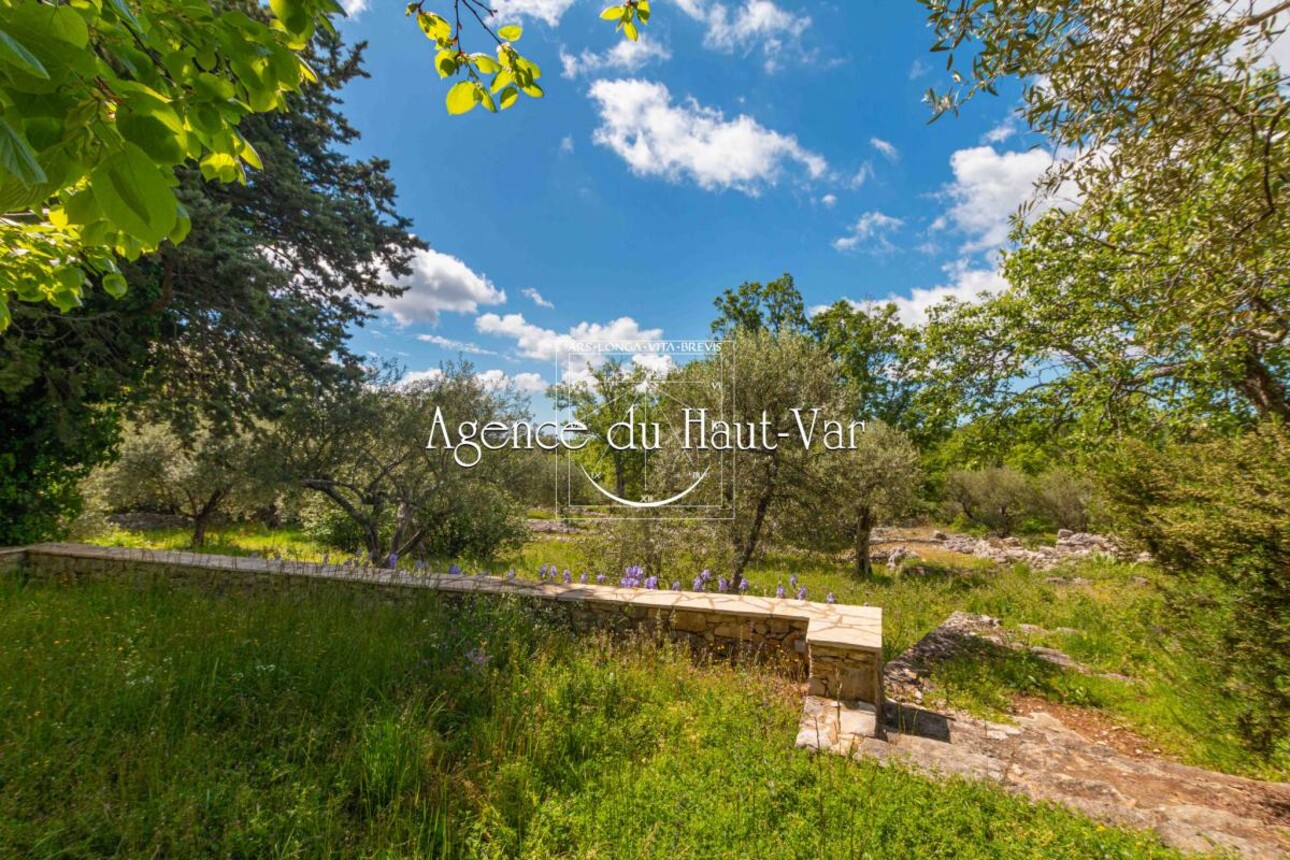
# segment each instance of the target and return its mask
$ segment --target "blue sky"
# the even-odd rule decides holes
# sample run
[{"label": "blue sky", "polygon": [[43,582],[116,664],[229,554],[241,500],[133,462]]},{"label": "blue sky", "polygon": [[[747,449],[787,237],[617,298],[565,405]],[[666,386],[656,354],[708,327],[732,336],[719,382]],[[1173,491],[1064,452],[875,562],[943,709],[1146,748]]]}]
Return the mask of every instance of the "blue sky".
[{"label": "blue sky", "polygon": [[[545,99],[525,99],[505,114],[447,115],[442,104],[447,86],[433,69],[433,47],[407,17],[399,0],[348,0],[354,14],[340,26],[348,41],[366,40],[369,78],[345,91],[345,112],[364,135],[355,152],[390,159],[401,208],[433,250],[417,260],[410,291],[355,337],[355,348],[402,362],[410,372],[424,372],[464,351],[478,369],[535,391],[555,379],[554,352],[572,336],[706,337],[716,294],[745,280],[765,281],[791,271],[810,306],[894,297],[910,320],[943,295],[969,296],[1000,284],[993,268],[1008,220],[1050,158],[1010,122],[1016,91],[977,100],[959,116],[931,123],[921,96],[929,85],[945,86],[946,76],[918,3],[792,3],[787,0],[657,0],[641,43],[630,47],[597,15],[605,3],[580,0],[498,0],[499,21],[524,24],[520,48],[544,69]],[[487,50],[477,30],[466,50]],[[452,4],[429,0],[430,11]]]}]

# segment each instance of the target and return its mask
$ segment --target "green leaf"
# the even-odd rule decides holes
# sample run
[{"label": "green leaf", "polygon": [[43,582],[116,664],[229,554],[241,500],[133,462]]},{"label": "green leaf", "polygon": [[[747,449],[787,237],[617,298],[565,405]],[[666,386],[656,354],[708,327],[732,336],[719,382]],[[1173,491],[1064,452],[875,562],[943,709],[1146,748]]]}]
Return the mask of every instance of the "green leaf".
[{"label": "green leaf", "polygon": [[605,20],[618,21],[622,16],[624,10],[622,6],[612,6],[605,9],[600,13],[600,17]]},{"label": "green leaf", "polygon": [[642,22],[648,22],[651,12],[648,0],[639,0],[637,7],[637,14]]},{"label": "green leaf", "polygon": [[496,75],[492,82],[491,87],[492,92],[496,93],[500,90],[513,82],[514,76],[512,72],[508,69],[504,69]]},{"label": "green leaf", "polygon": [[95,197],[106,216],[116,228],[137,239],[146,246],[155,247],[172,229],[176,221],[175,199],[168,182],[168,175],[139,146],[126,142],[119,152],[106,159],[90,176]]},{"label": "green leaf", "polygon": [[456,51],[446,49],[439,52],[436,56],[436,69],[442,78],[450,77],[458,72],[458,64]]},{"label": "green leaf", "polygon": [[515,86],[506,86],[500,93],[498,98],[501,109],[505,110],[511,107],[518,99],[519,93]]},{"label": "green leaf", "polygon": [[138,146],[159,164],[176,164],[184,160],[186,156],[185,140],[168,127],[157,116],[126,113],[118,116],[117,127],[123,137]]},{"label": "green leaf", "polygon": [[472,81],[460,81],[449,90],[446,97],[446,104],[449,114],[463,114],[473,109],[479,102],[479,96],[477,85]]},{"label": "green leaf", "polygon": [[0,292],[0,332],[2,332],[9,326],[11,318],[4,292]]},{"label": "green leaf", "polygon": [[477,84],[476,87],[478,99],[490,112],[495,113],[499,110],[491,95],[486,88],[481,85]]},{"label": "green leaf", "polygon": [[494,74],[500,72],[502,68],[501,65],[486,54],[480,53],[470,55],[470,59],[477,69],[482,74]]},{"label": "green leaf", "polygon": [[123,21],[135,30],[140,30],[140,24],[132,11],[123,0],[107,0],[107,4],[118,16]]},{"label": "green leaf", "polygon": [[516,56],[515,67],[532,80],[536,80],[542,77],[542,73],[540,67],[525,58]]},{"label": "green leaf", "polygon": [[522,28],[518,25],[510,25],[500,28],[497,32],[498,37],[506,41],[511,42],[517,41],[521,38],[522,32]]},{"label": "green leaf", "polygon": [[23,70],[29,74],[44,80],[49,80],[49,74],[40,61],[17,40],[0,29],[0,59]]},{"label": "green leaf", "polygon": [[537,98],[543,98],[544,92],[540,86],[532,81],[528,83],[519,83],[520,90],[530,97]]},{"label": "green leaf", "polygon": [[291,34],[302,34],[309,29],[311,22],[309,7],[301,0],[270,0],[270,6],[275,16]]},{"label": "green leaf", "polygon": [[26,140],[4,119],[0,117],[0,166],[14,176],[28,188],[48,181],[45,173],[37,160],[36,155]]},{"label": "green leaf", "polygon": [[632,21],[627,21],[622,24],[622,28],[625,36],[632,41],[638,41],[638,31],[636,26]]},{"label": "green leaf", "polygon": [[427,38],[436,41],[450,40],[452,33],[452,27],[447,20],[433,13],[421,12],[417,15],[418,25]]},{"label": "green leaf", "polygon": [[128,283],[125,277],[119,272],[113,272],[104,276],[102,280],[103,289],[110,295],[115,298],[119,298],[126,294],[128,287]]}]

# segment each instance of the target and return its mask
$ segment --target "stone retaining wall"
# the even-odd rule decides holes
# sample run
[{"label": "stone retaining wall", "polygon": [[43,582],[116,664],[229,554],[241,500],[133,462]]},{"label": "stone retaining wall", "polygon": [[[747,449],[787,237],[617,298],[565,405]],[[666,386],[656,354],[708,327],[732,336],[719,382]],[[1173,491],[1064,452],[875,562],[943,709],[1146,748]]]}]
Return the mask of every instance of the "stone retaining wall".
[{"label": "stone retaining wall", "polygon": [[484,576],[425,574],[286,561],[66,544],[44,544],[15,550],[0,550],[0,572],[63,582],[114,580],[144,586],[163,583],[227,592],[326,587],[374,593],[391,600],[403,599],[425,588],[448,594],[513,595],[564,607],[576,626],[633,626],[664,630],[724,656],[740,650],[783,653],[801,661],[809,676],[809,694],[870,703],[882,711],[881,610],[877,608],[822,604],[796,600],[691,592],[658,591],[590,585],[566,585]]}]

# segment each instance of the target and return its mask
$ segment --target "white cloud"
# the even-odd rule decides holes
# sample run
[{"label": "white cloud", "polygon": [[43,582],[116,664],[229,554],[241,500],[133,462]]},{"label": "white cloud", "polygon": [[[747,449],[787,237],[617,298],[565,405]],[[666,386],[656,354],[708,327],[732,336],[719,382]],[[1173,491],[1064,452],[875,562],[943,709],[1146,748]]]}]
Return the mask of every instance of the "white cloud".
[{"label": "white cloud", "polygon": [[850,229],[847,235],[840,237],[833,242],[833,247],[841,252],[854,250],[863,243],[868,243],[867,250],[877,253],[895,249],[887,237],[903,225],[903,220],[877,211],[871,211],[861,215]]},{"label": "white cloud", "polygon": [[368,0],[341,0],[341,5],[346,15],[351,18],[355,18],[367,9],[369,5]]},{"label": "white cloud", "polygon": [[504,22],[520,20],[526,18],[542,21],[552,27],[558,25],[563,14],[574,4],[575,0],[491,0],[487,5],[495,11],[497,19]]},{"label": "white cloud", "polygon": [[864,185],[870,179],[874,177],[874,171],[871,163],[865,162],[849,180],[847,180],[847,185],[852,188],[858,188]]},{"label": "white cloud", "polygon": [[829,193],[820,198],[820,203],[827,208],[832,208],[836,205],[837,201],[836,195]]},{"label": "white cloud", "polygon": [[482,355],[497,355],[494,351],[483,348],[476,344],[452,339],[433,334],[421,334],[416,337],[420,341],[463,353]]},{"label": "white cloud", "polygon": [[532,302],[540,307],[547,308],[554,308],[554,304],[543,297],[536,289],[530,288],[526,288],[521,292],[525,297],[529,298]]},{"label": "white cloud", "polygon": [[[544,392],[548,386],[540,374],[529,372],[519,373],[512,376],[499,369],[493,369],[476,373],[474,379],[484,388],[490,391],[498,391],[512,385],[520,393],[530,394]],[[445,372],[437,366],[426,370],[406,373],[400,381],[404,385],[427,381],[435,381],[443,378]]]},{"label": "white cloud", "polygon": [[642,35],[637,41],[621,40],[612,48],[602,53],[585,50],[576,55],[560,50],[560,58],[563,68],[563,77],[574,78],[579,75],[590,76],[610,71],[634,72],[655,61],[662,62],[671,58],[671,53],[667,46]]},{"label": "white cloud", "polygon": [[1018,131],[1013,117],[1008,117],[986,132],[982,137],[982,142],[988,144],[1001,143],[1013,136]]},{"label": "white cloud", "polygon": [[511,386],[524,393],[540,393],[545,391],[548,385],[540,374],[531,372],[522,372],[512,376],[499,369],[493,369],[476,374],[476,379],[487,389],[495,391]]},{"label": "white cloud", "polygon": [[1039,149],[1022,152],[1000,152],[989,146],[980,146],[956,151],[949,160],[955,179],[945,190],[953,205],[934,225],[934,229],[950,225],[968,237],[961,250],[968,253],[998,248],[1006,243],[1010,230],[1009,219],[1032,194],[1035,183],[1054,162],[1051,153]]},{"label": "white cloud", "polygon": [[894,145],[889,142],[877,137],[870,137],[870,145],[891,162],[899,159],[899,151]]},{"label": "white cloud", "polygon": [[764,185],[774,185],[787,167],[798,163],[812,179],[824,175],[828,167],[824,157],[804,149],[794,137],[766,129],[751,117],[742,114],[728,121],[718,109],[705,107],[692,98],[675,105],[665,84],[630,79],[596,81],[590,88],[591,98],[597,103],[601,121],[592,139],[622,157],[635,175],[661,177],[674,181],[689,177],[706,190],[731,188],[756,196]]},{"label": "white cloud", "polygon": [[383,309],[392,314],[400,324],[437,322],[440,312],[475,313],[480,305],[496,305],[506,302],[505,293],[497,288],[485,277],[473,271],[461,260],[453,256],[432,250],[417,251],[411,262],[412,273],[393,282],[408,288],[400,297],[380,299]]},{"label": "white cloud", "polygon": [[559,147],[560,152],[564,154],[571,154],[574,150],[574,141],[572,135],[566,135],[561,139]]},{"label": "white cloud", "polygon": [[513,339],[521,355],[528,358],[553,361],[578,349],[578,345],[590,342],[605,342],[626,343],[659,340],[662,336],[662,329],[642,329],[631,317],[622,317],[605,324],[581,322],[564,333],[542,328],[527,322],[522,314],[508,314],[502,317],[491,312],[476,318],[475,327],[482,333]]},{"label": "white cloud", "polygon": [[727,53],[760,48],[765,58],[764,67],[767,72],[774,72],[782,65],[780,57],[787,54],[801,55],[794,47],[811,23],[809,16],[788,12],[769,0],[746,0],[735,10],[723,3],[710,3],[705,0],[677,0],[677,5],[690,17],[705,25],[704,43],[707,48]]},{"label": "white cloud", "polygon": [[[846,300],[855,307],[867,309],[893,303],[897,308],[899,318],[907,325],[920,325],[926,322],[929,309],[949,299],[965,302],[975,301],[988,294],[996,293],[1007,287],[1007,282],[996,270],[970,267],[964,260],[947,265],[944,270],[949,279],[946,283],[930,288],[915,288],[908,297],[892,294],[883,299],[855,300]],[[812,315],[824,310],[828,306],[816,306],[809,309]]]},{"label": "white cloud", "polygon": [[916,58],[911,65],[908,74],[909,81],[915,80],[921,77],[931,71],[931,67],[921,58]]}]

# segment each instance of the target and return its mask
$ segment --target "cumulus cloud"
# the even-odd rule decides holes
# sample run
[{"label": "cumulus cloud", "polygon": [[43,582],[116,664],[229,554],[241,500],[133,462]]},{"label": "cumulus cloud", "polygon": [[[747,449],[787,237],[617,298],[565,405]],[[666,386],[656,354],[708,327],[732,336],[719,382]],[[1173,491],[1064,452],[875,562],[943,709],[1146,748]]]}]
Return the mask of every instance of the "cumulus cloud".
[{"label": "cumulus cloud", "polygon": [[423,322],[436,323],[441,312],[475,313],[481,305],[495,305],[505,303],[505,293],[496,287],[485,277],[473,271],[459,258],[432,250],[417,251],[411,262],[411,274],[393,281],[396,285],[408,288],[401,296],[379,300],[384,310],[392,314],[399,323],[404,325]]},{"label": "cumulus cloud", "polygon": [[831,209],[836,205],[837,201],[836,195],[830,193],[822,196],[819,202],[824,206]]},{"label": "cumulus cloud", "polygon": [[475,326],[478,332],[513,339],[519,353],[526,358],[554,361],[567,354],[579,351],[579,344],[594,342],[626,343],[659,340],[662,336],[662,329],[642,329],[636,321],[629,317],[621,317],[605,324],[582,322],[563,333],[537,326],[527,322],[522,314],[507,314],[503,316],[487,312],[476,319]]},{"label": "cumulus cloud", "polygon": [[674,105],[668,89],[664,84],[634,79],[595,81],[589,93],[598,106],[600,121],[592,139],[621,157],[635,175],[661,177],[675,182],[687,177],[706,190],[732,188],[754,196],[766,185],[774,185],[787,169],[796,166],[813,179],[823,176],[828,168],[825,158],[802,147],[794,137],[767,129],[745,114],[727,120],[721,111],[701,105],[693,97]]},{"label": "cumulus cloud", "polygon": [[968,237],[961,250],[970,253],[1001,247],[1007,240],[1010,230],[1010,218],[1032,194],[1035,183],[1054,162],[1052,155],[1042,149],[1019,152],[1000,152],[990,146],[980,146],[955,151],[950,162],[954,180],[945,190],[953,205],[933,226],[937,228],[951,226]]},{"label": "cumulus cloud", "polygon": [[547,308],[554,308],[554,304],[543,297],[536,289],[531,288],[527,288],[521,291],[525,297],[529,298],[532,302],[540,307]]},{"label": "cumulus cloud", "polygon": [[858,188],[864,185],[870,179],[874,177],[874,171],[871,163],[865,161],[853,176],[848,179],[846,184],[852,188]]},{"label": "cumulus cloud", "polygon": [[909,81],[916,80],[931,71],[931,67],[920,58],[916,58],[911,65],[908,74]]},{"label": "cumulus cloud", "polygon": [[493,0],[488,4],[497,14],[497,18],[503,21],[515,21],[527,18],[541,21],[552,27],[558,25],[564,13],[574,4],[575,0]]},{"label": "cumulus cloud", "polygon": [[612,71],[623,72],[635,72],[653,62],[663,62],[671,58],[671,53],[667,46],[642,35],[637,41],[621,40],[612,48],[600,54],[586,49],[576,55],[560,50],[560,58],[563,68],[563,77],[574,78],[580,75],[590,76]]},{"label": "cumulus cloud", "polygon": [[735,8],[723,3],[710,3],[705,0],[678,0],[677,4],[685,14],[705,26],[704,44],[707,48],[727,53],[760,49],[764,57],[764,68],[769,72],[775,72],[782,64],[779,58],[800,40],[802,35],[812,22],[806,15],[790,13],[769,0],[747,0]]},{"label": "cumulus cloud", "polygon": [[834,240],[833,247],[840,252],[852,251],[863,245],[864,249],[874,253],[890,251],[894,248],[889,239],[889,235],[899,229],[904,223],[902,219],[887,215],[878,211],[871,211],[861,215],[849,229],[847,234]]},{"label": "cumulus cloud", "polygon": [[[477,373],[474,378],[482,387],[490,391],[499,391],[511,386],[521,393],[530,394],[545,392],[547,384],[540,374],[527,372],[509,375],[498,368]],[[421,371],[417,371],[406,373],[400,382],[405,385],[426,381],[433,381],[443,378],[445,372],[438,366]]]},{"label": "cumulus cloud", "polygon": [[870,138],[870,144],[875,149],[884,157],[890,161],[895,161],[899,159],[899,151],[894,145],[887,141],[875,136]]},{"label": "cumulus cloud", "polygon": [[481,355],[496,355],[497,353],[470,342],[456,340],[433,334],[421,334],[416,337],[420,341],[463,353]]},{"label": "cumulus cloud", "polygon": [[369,4],[369,0],[341,0],[341,5],[346,15],[351,18],[356,17],[368,8]]},{"label": "cumulus cloud", "polygon": [[[893,303],[902,322],[911,326],[925,323],[931,308],[949,299],[965,302],[975,301],[987,295],[994,294],[1006,288],[1008,283],[995,269],[974,268],[963,260],[947,265],[944,269],[947,279],[943,284],[929,288],[916,288],[907,296],[892,294],[883,299],[845,300],[857,308],[867,309]],[[825,310],[827,306],[811,307],[812,315]]]}]

